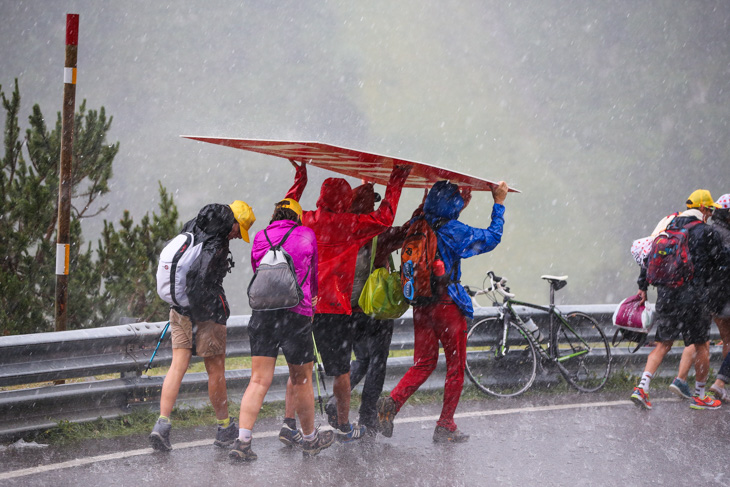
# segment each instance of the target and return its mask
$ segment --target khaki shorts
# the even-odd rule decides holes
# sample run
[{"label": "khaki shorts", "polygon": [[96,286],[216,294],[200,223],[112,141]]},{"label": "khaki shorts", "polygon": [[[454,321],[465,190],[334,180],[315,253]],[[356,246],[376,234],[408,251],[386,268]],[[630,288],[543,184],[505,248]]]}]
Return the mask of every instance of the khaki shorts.
[{"label": "khaki shorts", "polygon": [[[196,322],[195,343],[195,355],[202,357],[208,357],[225,354],[226,346],[226,326],[212,321]],[[187,349],[193,349],[193,324],[190,318],[179,313],[172,309],[170,311],[170,325],[172,341],[172,348]]]}]

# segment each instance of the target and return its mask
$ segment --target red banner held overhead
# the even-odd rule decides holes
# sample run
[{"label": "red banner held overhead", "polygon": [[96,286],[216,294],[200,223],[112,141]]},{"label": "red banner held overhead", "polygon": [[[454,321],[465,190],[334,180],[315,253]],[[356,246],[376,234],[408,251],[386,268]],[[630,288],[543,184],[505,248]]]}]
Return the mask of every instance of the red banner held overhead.
[{"label": "red banner held overhead", "polygon": [[[439,180],[448,180],[476,191],[490,191],[497,184],[491,181],[424,163],[355,150],[317,142],[283,141],[193,136],[181,136],[190,139],[271,155],[304,163],[370,182],[386,185],[394,165],[407,165],[413,167],[404,186],[412,188],[428,188]],[[510,192],[520,192],[511,187]]]}]

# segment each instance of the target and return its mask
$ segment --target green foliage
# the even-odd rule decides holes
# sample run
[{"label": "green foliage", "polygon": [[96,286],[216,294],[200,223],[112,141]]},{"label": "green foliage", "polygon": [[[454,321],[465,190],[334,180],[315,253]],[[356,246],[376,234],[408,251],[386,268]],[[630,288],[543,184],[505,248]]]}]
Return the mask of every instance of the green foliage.
[{"label": "green foliage", "polygon": [[[54,312],[55,284],[55,233],[58,211],[58,177],[60,157],[61,118],[59,113],[55,129],[49,133],[40,109],[36,104],[33,108],[25,138],[21,142],[18,116],[21,104],[17,79],[10,99],[0,90],[0,94],[6,113],[4,140],[5,153],[0,163],[0,228],[3,238],[0,242],[0,310],[1,334],[29,333],[49,330]],[[70,233],[71,242],[70,273],[74,272],[80,264],[90,263],[90,256],[79,253],[83,243],[80,222],[98,196],[108,192],[107,181],[111,174],[111,162],[118,149],[118,145],[106,145],[105,135],[111,121],[107,122],[104,110],[87,112],[84,102],[75,117],[75,138],[80,144],[74,144],[73,157],[74,179],[72,188],[75,195],[81,180],[89,181],[89,189],[83,193],[83,207],[72,206]],[[69,327],[78,326],[72,318],[76,303],[69,303]],[[26,149],[27,159],[22,150],[24,145]]]},{"label": "green foliage", "polygon": [[[99,207],[98,198],[108,193],[113,161],[119,149],[119,143],[110,144],[105,141],[113,118],[107,118],[104,109],[87,111],[85,100],[75,115],[74,138],[72,157],[72,208],[69,234],[71,243],[69,276],[68,329],[116,324],[118,316],[131,316],[144,319],[163,319],[167,307],[155,294],[154,272],[158,254],[166,240],[176,232],[178,214],[173,200],[160,184],[160,215],[145,215],[139,225],[135,225],[129,213],[125,211],[118,233],[107,221],[95,257],[90,244],[85,247],[81,227],[81,219],[96,216],[106,210],[106,206]],[[0,85],[0,95],[6,114],[3,157],[0,163],[0,257],[0,335],[41,332],[53,329],[55,298],[55,248],[58,211],[58,194],[61,141],[61,116],[59,112],[54,130],[49,131],[39,105],[33,106],[24,140],[20,138],[21,131],[19,123],[20,95],[17,79],[13,93],[7,98]]]},{"label": "green foliage", "polygon": [[129,212],[125,210],[123,218],[119,222],[121,228],[117,232],[112,224],[105,221],[101,239],[98,246],[99,267],[104,283],[103,299],[97,303],[101,318],[116,322],[120,315],[140,318],[144,321],[159,321],[165,319],[168,307],[157,295],[156,290],[155,274],[158,257],[166,241],[175,234],[178,226],[178,212],[172,198],[160,183],[159,188],[161,200],[159,204],[160,214],[153,214],[152,219],[147,215],[142,218],[140,224],[135,226]]}]

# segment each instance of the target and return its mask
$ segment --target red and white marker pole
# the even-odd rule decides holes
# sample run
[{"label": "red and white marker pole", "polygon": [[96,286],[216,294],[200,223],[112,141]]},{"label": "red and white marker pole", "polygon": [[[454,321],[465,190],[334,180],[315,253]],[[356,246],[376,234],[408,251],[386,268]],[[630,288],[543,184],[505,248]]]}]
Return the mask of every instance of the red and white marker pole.
[{"label": "red and white marker pole", "polygon": [[67,14],[66,21],[66,38],[63,103],[62,114],[62,131],[59,178],[59,194],[57,240],[56,271],[56,290],[55,331],[61,331],[66,330],[70,244],[70,218],[72,187],[72,163],[77,64],[79,14]]}]

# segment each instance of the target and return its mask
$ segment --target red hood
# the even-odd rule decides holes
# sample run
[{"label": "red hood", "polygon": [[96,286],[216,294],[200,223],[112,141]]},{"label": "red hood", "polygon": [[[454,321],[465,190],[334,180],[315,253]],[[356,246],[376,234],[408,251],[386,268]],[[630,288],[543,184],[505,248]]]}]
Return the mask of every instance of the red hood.
[{"label": "red hood", "polygon": [[376,194],[372,183],[367,183],[357,187],[352,190],[353,199],[349,211],[353,213],[364,214],[374,211],[376,199]]},{"label": "red hood", "polygon": [[341,178],[328,178],[322,183],[320,196],[316,204],[317,208],[322,209],[336,213],[344,213],[349,209],[352,201],[352,190],[347,181]]}]

